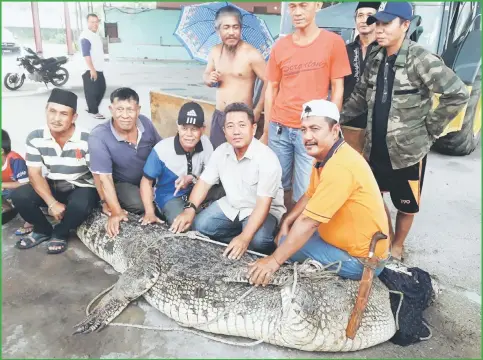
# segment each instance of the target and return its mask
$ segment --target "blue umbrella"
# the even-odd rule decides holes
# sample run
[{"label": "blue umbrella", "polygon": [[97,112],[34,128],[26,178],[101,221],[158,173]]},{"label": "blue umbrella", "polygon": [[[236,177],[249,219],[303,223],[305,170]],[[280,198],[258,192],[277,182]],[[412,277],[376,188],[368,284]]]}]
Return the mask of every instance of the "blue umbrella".
[{"label": "blue umbrella", "polygon": [[180,18],[174,34],[184,46],[187,50],[192,58],[203,63],[207,63],[208,56],[213,46],[221,43],[221,40],[215,28],[215,15],[217,10],[225,6],[230,5],[240,10],[243,24],[242,28],[241,39],[258,49],[266,60],[268,59],[274,40],[264,20],[247,11],[227,2],[212,2],[182,7]]}]

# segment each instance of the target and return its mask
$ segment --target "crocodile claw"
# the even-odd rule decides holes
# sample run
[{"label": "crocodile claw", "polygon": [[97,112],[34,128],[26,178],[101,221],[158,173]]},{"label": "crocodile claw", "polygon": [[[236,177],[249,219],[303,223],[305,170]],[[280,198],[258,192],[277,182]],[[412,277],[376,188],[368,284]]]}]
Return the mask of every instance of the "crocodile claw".
[{"label": "crocodile claw", "polygon": [[108,324],[109,320],[107,317],[105,311],[104,313],[96,309],[88,316],[81,322],[74,326],[75,330],[74,335],[82,333],[83,334],[87,334],[95,331],[99,331],[103,329]]},{"label": "crocodile claw", "polygon": [[75,332],[72,333],[72,335],[80,334],[83,333],[81,334],[86,334],[90,332],[91,331],[83,331],[85,330],[81,327],[78,327]]}]

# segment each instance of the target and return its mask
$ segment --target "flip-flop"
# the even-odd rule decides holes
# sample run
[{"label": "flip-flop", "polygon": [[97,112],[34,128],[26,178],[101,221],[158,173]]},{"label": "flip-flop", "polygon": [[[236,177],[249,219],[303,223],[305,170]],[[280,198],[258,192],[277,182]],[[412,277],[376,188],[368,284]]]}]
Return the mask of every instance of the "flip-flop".
[{"label": "flip-flop", "polygon": [[[66,240],[56,239],[55,238],[50,240],[47,246],[48,246],[48,250],[47,253],[50,254],[58,254],[64,252],[67,248],[67,242]],[[50,250],[50,247],[55,247],[55,246],[59,247],[60,246],[61,248],[57,250]]]},{"label": "flip-flop", "polygon": [[99,114],[91,114],[92,117],[96,119],[102,120],[106,119],[102,114],[98,113]]},{"label": "flip-flop", "polygon": [[15,231],[15,235],[17,236],[21,236],[29,234],[33,231],[33,227],[32,226],[28,227],[22,226]]},{"label": "flip-flop", "polygon": [[[46,235],[40,234],[32,233],[25,237],[22,237],[15,245],[16,248],[21,249],[28,249],[36,246],[45,241],[49,240],[51,237]],[[22,242],[26,243],[25,246]]]}]

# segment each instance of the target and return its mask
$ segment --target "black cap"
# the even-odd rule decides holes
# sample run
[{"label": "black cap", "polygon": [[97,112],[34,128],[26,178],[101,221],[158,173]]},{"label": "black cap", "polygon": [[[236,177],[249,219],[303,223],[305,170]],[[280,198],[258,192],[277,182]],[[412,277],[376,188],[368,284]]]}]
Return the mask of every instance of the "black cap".
[{"label": "black cap", "polygon": [[181,108],[179,112],[178,119],[178,125],[193,125],[199,127],[204,127],[204,113],[202,107],[197,103],[193,102],[189,102],[184,104]]},{"label": "black cap", "polygon": [[381,4],[381,2],[359,2],[357,7],[356,10],[356,11],[361,8],[372,8],[376,10],[376,12],[379,8]]},{"label": "black cap", "polygon": [[49,96],[48,102],[56,103],[70,107],[74,110],[75,114],[77,110],[77,99],[78,99],[77,95],[72,92],[57,88],[54,88],[51,93],[50,98]]},{"label": "black cap", "polygon": [[368,17],[367,21],[367,25],[371,25],[379,21],[387,23],[393,20],[398,17],[404,20],[411,20],[413,15],[413,10],[412,5],[408,2],[388,2],[382,4],[378,11],[375,15]]}]

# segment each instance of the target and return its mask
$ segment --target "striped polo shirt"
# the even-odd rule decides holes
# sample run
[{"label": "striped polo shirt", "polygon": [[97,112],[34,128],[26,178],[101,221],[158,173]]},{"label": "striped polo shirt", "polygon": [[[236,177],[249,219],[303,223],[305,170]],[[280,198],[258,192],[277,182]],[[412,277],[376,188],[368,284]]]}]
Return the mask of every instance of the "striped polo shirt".
[{"label": "striped polo shirt", "polygon": [[76,126],[74,132],[71,137],[65,144],[63,150],[60,146],[53,138],[47,126],[42,129],[38,129],[33,131],[28,135],[26,143],[27,147],[26,162],[28,167],[40,167],[45,166],[48,172],[46,177],[51,180],[63,180],[79,187],[95,187],[92,174],[89,169],[88,132]]}]

